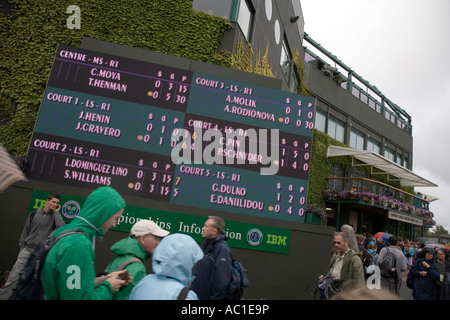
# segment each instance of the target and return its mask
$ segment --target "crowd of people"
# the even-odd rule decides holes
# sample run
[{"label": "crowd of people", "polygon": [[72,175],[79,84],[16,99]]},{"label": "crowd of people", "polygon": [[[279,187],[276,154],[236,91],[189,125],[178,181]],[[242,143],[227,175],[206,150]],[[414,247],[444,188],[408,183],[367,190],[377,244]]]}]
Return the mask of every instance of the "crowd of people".
[{"label": "crowd of people", "polygon": [[[226,241],[224,219],[214,216],[208,217],[202,229],[203,242],[199,245],[190,236],[183,234],[171,234],[150,220],[140,220],[132,226],[129,236],[115,243],[110,249],[115,255],[103,274],[96,274],[94,265],[95,255],[94,249],[96,237],[102,237],[110,228],[114,227],[124,211],[126,204],[121,195],[112,187],[99,187],[88,196],[79,214],[68,224],[64,223],[59,213],[61,197],[55,193],[50,194],[44,207],[30,213],[19,240],[20,252],[6,283],[0,290],[0,300],[10,299],[21,277],[21,273],[34,249],[38,244],[65,234],[69,231],[77,231],[61,238],[51,247],[46,256],[42,271],[43,286],[46,299],[133,300],[224,300],[231,299],[229,289],[232,276],[232,252]],[[379,237],[355,234],[351,226],[345,225],[334,236],[331,261],[328,270],[319,277],[318,288],[323,299],[348,299],[352,297],[378,296],[372,291],[382,289],[384,299],[399,297],[400,288],[403,284],[402,273],[408,272],[406,285],[412,289],[413,298],[417,300],[450,300],[450,256],[444,246],[408,241],[386,233]],[[144,262],[151,257],[153,274],[148,274]]]},{"label": "crowd of people", "polygon": [[[60,196],[54,193],[50,194],[44,207],[29,215],[20,238],[20,253],[7,281],[0,291],[0,300],[6,300],[12,297],[28,258],[38,243],[57,237],[70,230],[77,230],[77,232],[60,238],[50,249],[45,258],[42,275],[45,298],[51,300],[77,300],[81,299],[98,300],[181,300],[224,300],[231,299],[228,289],[232,276],[232,253],[226,241],[224,219],[214,216],[209,216],[202,229],[204,240],[199,246],[192,237],[184,234],[170,234],[151,220],[141,220],[133,225],[129,236],[115,243],[110,249],[115,255],[103,273],[96,274],[94,264],[95,257],[94,246],[96,237],[102,237],[110,228],[114,227],[124,211],[125,201],[117,191],[110,187],[100,187],[92,192],[87,198],[79,214],[69,224],[64,224],[59,213]],[[148,275],[144,262],[151,257],[153,273]]]},{"label": "crowd of people", "polygon": [[[436,243],[422,243],[418,241],[414,242],[385,233],[378,236],[355,234],[350,226],[344,225],[341,232],[335,233],[333,253],[330,265],[326,273],[320,276],[318,285],[323,299],[341,299],[342,296],[351,297],[353,292],[360,294],[361,290],[380,289],[389,294],[388,296],[399,299],[401,285],[407,285],[412,291],[413,300],[450,300],[450,254],[444,246]],[[407,281],[403,284],[402,274],[407,274]]]}]

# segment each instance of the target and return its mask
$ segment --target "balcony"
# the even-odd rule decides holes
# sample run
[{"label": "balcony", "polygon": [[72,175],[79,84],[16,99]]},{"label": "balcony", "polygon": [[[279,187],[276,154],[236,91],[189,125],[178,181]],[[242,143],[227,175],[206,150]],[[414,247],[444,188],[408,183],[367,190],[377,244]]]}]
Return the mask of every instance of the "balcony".
[{"label": "balcony", "polygon": [[325,202],[339,202],[353,203],[389,211],[389,217],[407,222],[420,222],[427,226],[431,226],[436,224],[433,219],[433,214],[429,209],[429,200],[419,194],[415,195],[381,182],[361,177],[328,177],[329,189],[325,191],[323,195]]},{"label": "balcony", "polygon": [[328,76],[340,86],[379,114],[383,115],[386,120],[389,121],[408,134],[412,136],[412,127],[410,115],[396,104],[390,100],[375,86],[370,83],[359,75],[348,66],[314,40],[306,33],[304,33],[304,39],[308,47],[304,46],[305,54],[305,61]]}]

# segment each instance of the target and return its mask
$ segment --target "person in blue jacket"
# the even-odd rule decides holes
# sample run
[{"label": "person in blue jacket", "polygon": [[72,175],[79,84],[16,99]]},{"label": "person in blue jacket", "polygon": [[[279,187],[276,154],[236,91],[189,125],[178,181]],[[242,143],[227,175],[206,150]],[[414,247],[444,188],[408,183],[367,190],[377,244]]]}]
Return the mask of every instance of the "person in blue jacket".
[{"label": "person in blue jacket", "polygon": [[205,257],[195,265],[193,272],[195,278],[191,285],[191,289],[196,292],[200,300],[224,300],[233,299],[228,295],[228,291],[232,275],[232,253],[230,248],[226,242],[225,225],[223,218],[215,216],[209,216],[202,229],[202,236],[205,240],[200,245]]},{"label": "person in blue jacket", "polygon": [[[134,288],[131,292],[129,300],[177,300],[183,288],[188,287],[192,279],[192,268],[195,263],[203,257],[203,253],[199,246],[190,236],[182,234],[172,234],[163,238],[155,250],[152,257],[152,267],[154,274],[150,274],[144,277]],[[188,300],[198,300],[198,296],[194,291],[190,290],[185,299]]]},{"label": "person in blue jacket", "polygon": [[413,265],[410,271],[413,278],[413,298],[416,300],[436,300],[436,282],[440,277],[439,269],[436,263],[435,258],[435,251],[431,248],[427,248],[423,259],[417,259]]}]

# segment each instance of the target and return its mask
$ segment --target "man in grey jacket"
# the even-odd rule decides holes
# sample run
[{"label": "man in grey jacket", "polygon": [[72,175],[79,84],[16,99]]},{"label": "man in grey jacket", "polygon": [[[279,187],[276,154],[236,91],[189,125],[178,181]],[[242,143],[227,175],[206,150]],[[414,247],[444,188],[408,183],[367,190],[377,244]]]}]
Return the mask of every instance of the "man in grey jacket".
[{"label": "man in grey jacket", "polygon": [[406,258],[401,250],[397,247],[399,240],[396,236],[391,236],[389,239],[389,246],[382,248],[377,259],[377,264],[382,270],[383,266],[383,262],[388,259],[387,257],[391,252],[394,256],[395,264],[391,267],[393,267],[392,274],[388,277],[381,275],[381,279],[380,283],[382,289],[388,290],[394,294],[399,295],[402,280],[401,273],[407,270]]},{"label": "man in grey jacket", "polygon": [[52,232],[65,224],[59,212],[60,206],[60,195],[53,193],[48,196],[47,201],[44,207],[40,209],[32,211],[28,217],[21,235],[20,237],[19,244],[20,251],[17,260],[13,267],[6,283],[2,289],[0,289],[0,300],[8,300],[12,294],[15,287],[19,279],[20,274],[35,246],[40,243],[43,243]]}]

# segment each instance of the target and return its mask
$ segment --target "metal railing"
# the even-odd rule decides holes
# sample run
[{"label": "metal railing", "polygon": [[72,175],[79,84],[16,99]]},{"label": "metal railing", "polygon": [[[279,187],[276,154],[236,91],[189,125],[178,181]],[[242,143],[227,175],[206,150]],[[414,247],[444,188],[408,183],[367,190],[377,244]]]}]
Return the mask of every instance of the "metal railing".
[{"label": "metal railing", "polygon": [[332,200],[335,198],[345,199],[354,198],[361,199],[369,202],[373,205],[378,204],[395,208],[399,210],[425,216],[432,216],[432,213],[428,211],[429,209],[429,201],[421,196],[420,194],[413,194],[379,181],[374,180],[362,177],[328,177],[329,187],[324,193],[324,196],[328,196]]},{"label": "metal railing", "polygon": [[[316,65],[318,69],[324,68],[327,73],[336,81],[336,83],[359,99],[361,101],[377,112],[381,114],[389,121],[412,136],[412,131],[411,116],[403,109],[389,99],[375,86],[370,83],[359,75],[348,66],[314,40],[306,33],[304,33],[304,40],[319,52],[321,56],[307,48],[305,45],[304,49],[306,54],[319,64],[323,64],[322,68]],[[333,63],[335,64],[335,68],[322,59],[323,55]],[[313,63],[305,58],[306,62]]]}]

